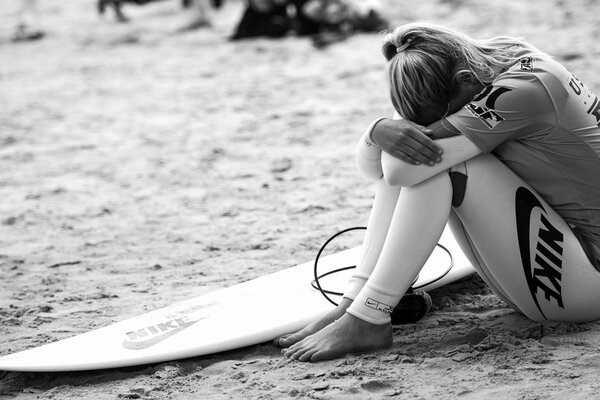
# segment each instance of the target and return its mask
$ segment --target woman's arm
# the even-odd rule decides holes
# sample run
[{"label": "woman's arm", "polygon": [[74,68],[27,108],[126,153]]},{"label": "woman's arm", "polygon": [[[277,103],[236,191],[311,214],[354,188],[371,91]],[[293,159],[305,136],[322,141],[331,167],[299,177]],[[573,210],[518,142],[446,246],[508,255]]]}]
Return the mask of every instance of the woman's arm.
[{"label": "woman's arm", "polygon": [[[386,151],[382,151],[380,147],[373,141],[372,136],[375,127],[385,119],[381,118],[374,121],[360,139],[356,151],[357,164],[360,173],[366,180],[378,180],[383,177],[390,186],[412,186],[473,157],[481,153],[480,149],[445,120],[438,121],[427,128],[431,136],[434,146],[427,146],[435,154],[436,162],[414,164],[400,159]],[[402,141],[404,147],[415,148],[416,144],[411,146],[409,136],[416,132],[405,133],[402,129],[407,130],[407,121],[393,119],[395,120],[384,120],[403,124],[398,126],[399,135],[406,136]],[[417,135],[425,136],[421,131],[416,131]],[[394,143],[393,147],[398,147],[398,143]],[[408,125],[409,130],[413,125]],[[439,157],[443,152],[443,158]],[[412,129],[417,130],[414,126]]]},{"label": "woman's arm", "polygon": [[410,187],[426,180],[454,166],[472,158],[481,153],[480,149],[464,135],[458,135],[436,139],[435,142],[443,151],[444,155],[441,161],[432,166],[430,165],[413,165],[398,159],[385,152],[382,152],[381,164],[385,181],[392,186],[397,186]]},{"label": "woman's arm", "polygon": [[396,112],[393,119],[379,118],[372,122],[358,143],[356,150],[357,165],[360,173],[366,180],[377,180],[381,178],[383,173],[381,166],[381,148],[396,158],[412,164],[434,164],[439,161],[442,150],[427,136],[434,134],[432,130],[409,121],[402,120]]},{"label": "woman's arm", "polygon": [[435,143],[443,151],[443,156],[436,164],[422,165],[416,165],[410,164],[396,158],[385,152],[382,152],[382,163],[383,175],[387,183],[392,186],[400,186],[409,187],[424,181],[450,168],[482,153],[481,149],[465,136],[460,133],[455,127],[444,118],[427,127],[432,131],[431,137]]},{"label": "woman's arm", "polygon": [[403,120],[396,112],[393,119],[381,119],[374,127],[371,137],[373,141],[383,150],[396,158],[411,164],[426,164],[433,165],[440,160],[441,150],[430,137],[434,133],[431,129],[407,120]]}]

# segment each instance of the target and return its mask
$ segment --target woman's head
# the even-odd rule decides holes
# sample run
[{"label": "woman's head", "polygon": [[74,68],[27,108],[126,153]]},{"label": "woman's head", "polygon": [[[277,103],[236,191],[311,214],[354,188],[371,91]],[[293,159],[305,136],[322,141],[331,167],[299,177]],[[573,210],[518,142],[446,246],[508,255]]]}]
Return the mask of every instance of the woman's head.
[{"label": "woman's head", "polygon": [[506,37],[499,37],[484,41],[473,39],[466,35],[448,28],[422,23],[415,23],[401,26],[386,35],[381,49],[388,62],[388,78],[393,106],[402,117],[425,125],[434,121],[425,121],[435,115],[439,119],[449,112],[456,112],[450,106],[463,106],[469,99],[456,101],[456,97],[460,92],[464,98],[464,86],[470,90],[481,89],[492,82],[501,71],[512,65],[524,56],[539,53],[535,48],[518,39]]}]

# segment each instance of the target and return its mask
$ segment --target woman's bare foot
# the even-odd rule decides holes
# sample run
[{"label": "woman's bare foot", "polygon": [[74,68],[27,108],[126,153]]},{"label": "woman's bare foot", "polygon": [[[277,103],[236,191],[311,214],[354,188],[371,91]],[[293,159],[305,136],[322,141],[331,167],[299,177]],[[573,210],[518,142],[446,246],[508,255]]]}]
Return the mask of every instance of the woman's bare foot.
[{"label": "woman's bare foot", "polygon": [[391,323],[383,325],[375,325],[359,319],[346,312],[342,317],[324,328],[298,342],[287,349],[282,350],[282,354],[286,357],[302,361],[319,361],[337,358],[349,353],[379,349],[392,346],[393,338]]},{"label": "woman's bare foot", "polygon": [[274,340],[275,345],[286,348],[319,331],[344,315],[346,310],[353,301],[344,297],[337,307],[333,310],[329,312],[318,320],[308,325],[299,331],[297,332],[279,337]]}]

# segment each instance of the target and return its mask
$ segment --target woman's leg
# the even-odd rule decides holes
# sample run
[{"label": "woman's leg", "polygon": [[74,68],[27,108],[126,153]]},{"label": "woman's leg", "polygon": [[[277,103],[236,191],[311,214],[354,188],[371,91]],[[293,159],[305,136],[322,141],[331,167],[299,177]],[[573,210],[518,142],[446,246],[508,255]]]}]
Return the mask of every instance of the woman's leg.
[{"label": "woman's leg", "polygon": [[442,173],[414,186],[403,188],[398,200],[385,243],[375,267],[364,287],[356,297],[348,312],[354,316],[370,323],[380,325],[389,323],[392,310],[412,284],[434,249],[446,225],[450,211],[452,187],[447,173]]},{"label": "woman's leg", "polygon": [[376,192],[364,239],[361,248],[361,255],[344,295],[343,299],[337,307],[318,320],[308,325],[300,331],[274,339],[274,344],[284,347],[288,347],[323,328],[343,315],[347,308],[362,288],[374,269],[384,244],[400,192],[401,187],[391,187],[382,179],[377,184]]},{"label": "woman's leg", "polygon": [[314,361],[334,358],[350,352],[369,350],[390,346],[392,342],[392,330],[390,320],[390,313],[412,283],[433,250],[446,224],[450,210],[452,190],[448,174],[443,173],[410,188],[403,188],[398,198],[381,253],[373,270],[366,283],[348,309],[341,317],[320,330],[296,343],[282,353],[286,356],[304,361]]},{"label": "woman's leg", "polygon": [[452,223],[453,232],[467,255],[480,270],[483,278],[504,299],[515,308],[533,320],[589,321],[600,318],[600,274],[591,264],[577,239],[570,228],[554,210],[512,171],[490,154],[478,156],[466,163],[467,177],[466,191],[463,202],[454,209],[462,224]]},{"label": "woman's leg", "polygon": [[473,242],[462,223],[456,214],[457,213],[453,210],[450,215],[448,224],[450,227],[453,235],[465,255],[471,264],[477,270],[478,274],[487,284],[504,302],[515,310],[520,311],[516,305],[511,302],[506,294],[499,285],[493,278],[489,272],[481,256],[477,251]]}]

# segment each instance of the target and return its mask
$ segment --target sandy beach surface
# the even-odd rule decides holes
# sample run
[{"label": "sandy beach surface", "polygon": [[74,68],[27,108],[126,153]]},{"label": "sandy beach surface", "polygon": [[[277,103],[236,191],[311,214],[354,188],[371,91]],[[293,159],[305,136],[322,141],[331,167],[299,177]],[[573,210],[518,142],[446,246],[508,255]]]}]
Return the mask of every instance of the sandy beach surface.
[{"label": "sandy beach surface", "polygon": [[[380,52],[381,34],[359,34],[319,51],[308,38],[288,37],[277,40],[227,41],[242,11],[241,3],[233,0],[212,16],[212,27],[178,34],[191,16],[174,1],[125,8],[132,22],[119,25],[110,14],[99,19],[93,0],[42,0],[40,6],[45,39],[31,43],[11,43],[17,1],[0,2],[0,356],[76,335],[167,305],[311,260],[324,240],[339,229],[366,224],[374,188],[359,177],[354,166],[354,144],[374,117],[391,115]],[[311,364],[282,359],[278,348],[266,343],[225,353],[137,367],[70,373],[34,373],[0,372],[0,399],[420,399],[600,399],[600,324],[534,323],[508,308],[476,277],[431,292],[434,310],[420,323],[395,327],[393,348]],[[392,25],[418,20],[444,23],[478,37],[506,34],[524,37],[565,64],[598,94],[600,87],[600,3],[593,0],[486,1],[470,0],[387,1],[383,2]]]}]

